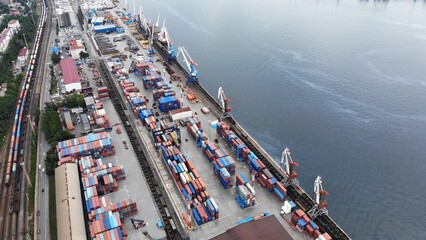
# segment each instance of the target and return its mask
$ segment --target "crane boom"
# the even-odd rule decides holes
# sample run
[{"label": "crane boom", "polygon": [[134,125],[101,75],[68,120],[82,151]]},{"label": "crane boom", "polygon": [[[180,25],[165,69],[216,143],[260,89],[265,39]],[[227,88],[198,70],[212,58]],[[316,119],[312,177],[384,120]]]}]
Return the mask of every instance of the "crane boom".
[{"label": "crane boom", "polygon": [[329,195],[328,192],[323,189],[322,182],[322,178],[318,175],[314,183],[315,204],[307,213],[313,219],[314,219],[318,216],[324,214],[328,214],[328,210],[326,208],[327,202],[323,199],[322,195]]},{"label": "crane boom", "polygon": [[220,118],[223,119],[227,117],[231,116],[231,108],[228,104],[230,101],[225,95],[224,91],[222,87],[219,87],[218,92],[218,99],[221,105],[222,111]]},{"label": "crane boom", "polygon": [[172,59],[176,59],[175,50],[173,48],[168,32],[166,27],[162,27],[164,28],[164,33],[167,45],[168,57],[167,55],[166,61],[168,62]]},{"label": "crane boom", "polygon": [[180,55],[184,56],[183,57],[183,59],[187,66],[190,74],[189,78],[187,81],[187,85],[193,82],[199,83],[198,82],[198,72],[195,67],[197,66],[197,63],[192,60],[192,59],[184,47],[180,47],[179,46],[178,51],[176,58]]},{"label": "crane boom", "polygon": [[291,155],[290,149],[286,147],[282,153],[281,164],[282,167],[284,164],[285,168],[286,169],[283,169],[287,175],[287,179],[285,179],[283,183],[284,183],[285,186],[292,185],[298,185],[297,176],[297,172],[293,170],[293,168],[298,166],[297,162],[293,161]]}]

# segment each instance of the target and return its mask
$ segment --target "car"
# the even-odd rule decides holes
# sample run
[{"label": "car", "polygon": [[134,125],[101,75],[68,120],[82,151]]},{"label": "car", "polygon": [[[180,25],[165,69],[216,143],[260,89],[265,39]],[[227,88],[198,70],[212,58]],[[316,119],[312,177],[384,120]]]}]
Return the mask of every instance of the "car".
[{"label": "car", "polygon": [[38,169],[41,170],[41,164],[39,164]]},{"label": "car", "polygon": [[122,140],[126,150],[127,148],[128,150],[128,146],[125,140],[124,139]]},{"label": "car", "polygon": [[45,168],[44,169],[43,167],[42,172],[45,173]]}]

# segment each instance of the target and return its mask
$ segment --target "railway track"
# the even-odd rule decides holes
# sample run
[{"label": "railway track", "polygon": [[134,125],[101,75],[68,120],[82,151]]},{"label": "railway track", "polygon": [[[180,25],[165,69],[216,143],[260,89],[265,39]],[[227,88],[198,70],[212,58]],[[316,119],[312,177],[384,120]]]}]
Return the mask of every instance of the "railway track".
[{"label": "railway track", "polygon": [[126,105],[121,99],[119,91],[112,78],[105,63],[100,59],[97,63],[98,68],[104,80],[106,80],[109,90],[109,96],[112,102],[115,109],[120,117],[120,119],[128,135],[131,145],[133,148],[138,159],[141,168],[143,172],[154,199],[162,218],[162,220],[168,239],[182,239],[181,235],[176,229],[174,222],[167,207],[166,203],[157,183],[154,178],[154,175],[150,166],[143,151],[140,147],[140,143],[136,135],[137,134],[134,130],[130,124],[125,124],[130,122],[130,120],[127,116],[125,112],[127,109]]},{"label": "railway track", "polygon": [[43,78],[35,77],[33,73],[39,64],[38,59],[42,52],[46,52],[44,48],[39,49],[39,45],[43,38],[43,34],[52,29],[44,24],[46,20],[46,6],[44,0],[40,0],[41,11],[41,15],[34,44],[22,84],[16,109],[14,122],[10,136],[8,140],[10,146],[3,163],[2,172],[2,183],[0,189],[1,198],[0,211],[2,215],[0,230],[0,239],[24,239],[28,232],[27,225],[27,212],[28,204],[26,196],[28,188],[28,183],[23,174],[29,169],[30,160],[31,136],[32,138],[29,115],[34,113],[35,108],[38,104],[39,97],[33,90],[35,85],[39,89],[42,82]]}]

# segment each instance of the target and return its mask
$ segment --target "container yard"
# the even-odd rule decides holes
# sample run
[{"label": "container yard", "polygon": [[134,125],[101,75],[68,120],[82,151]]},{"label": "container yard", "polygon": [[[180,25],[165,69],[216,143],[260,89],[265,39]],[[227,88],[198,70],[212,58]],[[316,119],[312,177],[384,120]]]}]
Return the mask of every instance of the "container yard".
[{"label": "container yard", "polygon": [[[150,200],[149,190],[143,191],[144,181],[136,182],[132,182],[126,181],[126,173],[124,165],[128,165],[127,161],[131,160],[131,157],[127,150],[120,156],[120,149],[116,154],[114,143],[108,132],[100,132],[57,143],[57,150],[60,158],[59,165],[77,162],[80,175],[81,184],[83,195],[83,207],[88,231],[91,239],[104,239],[111,235],[123,239],[128,237],[130,239],[137,239],[141,237],[141,233],[132,227],[131,218],[143,219],[147,223],[151,223],[144,228],[153,236],[160,238],[165,236],[165,232],[154,224],[160,219],[156,213],[153,204]],[[138,180],[138,176],[142,177],[140,173],[130,178]],[[117,150],[124,147],[117,146]],[[117,144],[121,145],[120,139]],[[122,161],[118,160],[119,156]]]},{"label": "container yard", "polygon": [[[191,239],[210,238],[219,234],[242,219],[268,212],[279,216],[282,203],[274,194],[256,182],[251,181],[243,183],[236,187],[236,175],[242,173],[252,180],[251,167],[260,172],[263,166],[253,157],[254,167],[248,165],[250,153],[237,146],[239,155],[247,153],[242,162],[218,132],[223,129],[212,128],[212,122],[217,122],[217,118],[212,114],[202,114],[205,104],[197,100],[196,94],[186,89],[182,89],[181,81],[171,81],[171,76],[162,74],[160,69],[164,69],[163,65],[154,58],[149,58],[145,56],[144,60],[138,59],[133,60],[129,58],[125,60],[105,57],[103,63],[108,70],[122,99],[132,114],[128,116],[131,123],[136,128],[143,143],[146,155],[159,176],[163,186],[167,186],[166,192],[172,202],[179,217],[178,222],[183,225]],[[178,108],[182,105],[189,108],[192,113],[190,118],[186,117],[172,122],[169,118],[169,112]],[[299,239],[308,238],[305,234],[293,231],[289,224],[282,218],[278,219],[294,238]],[[116,49],[121,52],[125,52],[126,43],[118,41]],[[276,181],[271,178],[267,178],[269,188],[273,191]],[[229,140],[234,144],[240,141],[235,137]],[[110,33],[107,37],[112,39],[116,36]],[[256,176],[264,176],[262,172]]]},{"label": "container yard", "polygon": [[[300,209],[297,203],[288,198],[287,183],[276,177],[276,172],[253,145],[248,143],[227,119],[230,115],[231,108],[221,88],[219,90],[219,101],[224,104],[223,113],[218,116],[217,103],[213,102],[210,95],[200,96],[197,74],[193,67],[185,85],[186,73],[175,60],[177,56],[166,56],[159,46],[155,48],[144,40],[145,29],[138,33],[134,16],[117,9],[87,12],[79,8],[79,20],[85,30],[92,48],[100,55],[88,64],[93,77],[88,79],[89,86],[97,86],[87,91],[85,102],[88,107],[87,118],[93,133],[70,140],[58,143],[57,150],[60,164],[78,161],[84,198],[85,217],[90,238],[140,239],[143,235],[158,238],[173,237],[177,230],[182,238],[201,239],[212,238],[224,232],[231,226],[243,223],[254,216],[264,216],[275,215],[282,228],[290,235],[289,239],[327,238],[305,211],[310,209]],[[189,67],[193,62],[184,47],[177,50],[182,54]],[[156,36],[168,38],[167,29],[152,28]],[[92,25],[83,26],[83,21],[94,20]],[[105,25],[98,24],[106,15],[108,19]],[[175,62],[172,66],[163,60]],[[95,79],[100,79],[101,84],[97,84]],[[87,69],[84,63],[82,69]]]}]

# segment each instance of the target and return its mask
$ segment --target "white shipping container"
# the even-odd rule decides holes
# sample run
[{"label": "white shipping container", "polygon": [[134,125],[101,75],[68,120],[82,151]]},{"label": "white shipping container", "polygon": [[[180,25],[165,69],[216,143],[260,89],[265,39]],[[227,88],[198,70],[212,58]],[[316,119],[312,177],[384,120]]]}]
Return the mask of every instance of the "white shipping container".
[{"label": "white shipping container", "polygon": [[180,173],[180,179],[182,184],[184,185],[188,182],[187,181],[185,177],[184,173]]},{"label": "white shipping container", "polygon": [[256,195],[254,188],[248,183],[245,185],[250,192],[253,197]]},{"label": "white shipping container", "polygon": [[291,213],[291,206],[289,202],[287,201],[285,201],[283,207],[282,205],[282,210],[283,210],[285,214],[287,214]]},{"label": "white shipping container", "polygon": [[217,205],[215,200],[212,198],[210,198],[210,200],[216,211],[217,213],[219,210],[218,205]]}]

